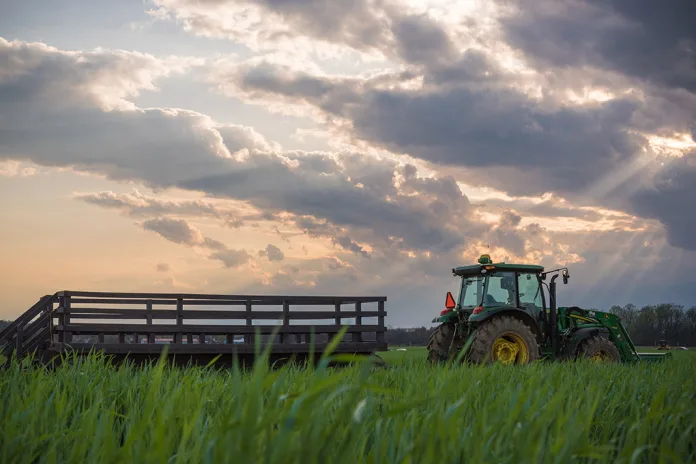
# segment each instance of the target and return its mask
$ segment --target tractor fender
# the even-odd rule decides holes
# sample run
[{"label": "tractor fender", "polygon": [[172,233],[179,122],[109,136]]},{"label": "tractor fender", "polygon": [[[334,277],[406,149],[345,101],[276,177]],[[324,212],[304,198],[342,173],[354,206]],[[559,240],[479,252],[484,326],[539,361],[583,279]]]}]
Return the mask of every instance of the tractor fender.
[{"label": "tractor fender", "polygon": [[560,354],[560,358],[571,358],[575,357],[578,347],[584,340],[597,335],[604,335],[609,336],[610,332],[608,328],[600,327],[589,327],[585,328],[581,328],[572,333],[565,341]]},{"label": "tractor fender", "polygon": [[453,310],[441,316],[439,316],[435,317],[432,321],[434,323],[438,322],[439,323],[457,322],[459,318],[459,312],[455,310]]},{"label": "tractor fender", "polygon": [[473,315],[469,317],[469,322],[477,325],[494,317],[503,316],[511,316],[520,320],[531,328],[540,344],[543,342],[543,335],[538,323],[535,319],[526,312],[518,309],[505,309],[493,311],[479,315]]}]

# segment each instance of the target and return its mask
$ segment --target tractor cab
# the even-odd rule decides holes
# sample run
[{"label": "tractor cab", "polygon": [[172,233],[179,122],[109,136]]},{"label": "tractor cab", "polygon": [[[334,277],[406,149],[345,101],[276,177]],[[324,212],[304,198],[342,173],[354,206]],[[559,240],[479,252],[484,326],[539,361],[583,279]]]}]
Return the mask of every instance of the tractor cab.
[{"label": "tractor cab", "polygon": [[456,300],[449,291],[446,298],[446,307],[433,322],[443,322],[453,317],[456,312],[459,318],[465,318],[472,322],[481,319],[485,315],[511,310],[522,310],[537,321],[543,317],[546,307],[544,294],[542,290],[542,274],[544,269],[542,266],[499,263],[493,263],[488,255],[483,254],[478,261],[478,265],[463,266],[452,269],[453,274],[461,278],[458,294]]}]

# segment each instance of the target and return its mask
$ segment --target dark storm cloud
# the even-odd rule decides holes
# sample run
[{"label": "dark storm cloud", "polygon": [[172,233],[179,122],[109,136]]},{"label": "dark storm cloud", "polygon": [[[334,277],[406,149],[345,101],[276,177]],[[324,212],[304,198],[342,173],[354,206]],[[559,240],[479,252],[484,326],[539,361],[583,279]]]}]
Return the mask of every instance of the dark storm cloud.
[{"label": "dark storm cloud", "polygon": [[[574,1],[553,1],[517,2],[522,8],[513,15],[501,21],[508,42],[544,67],[576,69],[591,66],[612,71],[643,82],[647,101],[639,116],[632,121],[635,128],[670,136],[675,132],[693,131],[696,114],[696,2],[689,0],[658,2],[650,0]],[[671,245],[687,249],[696,249],[696,211],[692,201],[696,196],[696,170],[693,153],[676,160],[667,160],[663,169],[657,171],[651,181],[638,189],[625,206],[632,213],[659,220],[665,226]]]},{"label": "dark storm cloud", "polygon": [[457,51],[455,46],[440,23],[433,20],[426,15],[405,15],[394,18],[392,29],[396,42],[397,52],[406,62],[417,64],[426,64],[447,63],[456,58]]},{"label": "dark storm cloud", "polygon": [[657,219],[665,226],[670,242],[675,246],[696,251],[696,151],[679,159],[667,161],[664,169],[655,176],[654,185],[642,189],[632,198],[632,205],[636,213],[642,216]]},{"label": "dark storm cloud", "polygon": [[[469,50],[450,64],[430,67],[424,76],[426,87],[420,90],[389,88],[351,79],[314,76],[265,63],[263,67],[243,66],[238,69],[242,91],[254,96],[313,105],[332,117],[341,117],[349,121],[352,135],[392,151],[411,155],[437,165],[463,168],[474,176],[467,182],[490,185],[513,195],[537,195],[553,192],[582,202],[659,218],[669,230],[673,245],[684,246],[685,240],[680,236],[679,209],[666,199],[672,194],[660,186],[660,175],[655,176],[656,187],[645,187],[660,170],[659,163],[645,158],[650,149],[646,133],[670,137],[676,132],[693,131],[696,118],[696,97],[681,89],[653,86],[643,88],[643,96],[626,94],[605,101],[582,105],[561,103],[563,87],[584,86],[582,78],[588,78],[588,84],[620,89],[632,83],[637,74],[626,77],[578,68],[578,77],[572,67],[549,76],[548,81],[560,90],[544,89],[542,99],[532,98],[512,84],[516,77],[502,70],[485,52]],[[572,39],[583,36],[581,27],[568,29],[568,40],[549,44],[549,55],[558,52],[558,62],[569,54],[582,53],[583,44],[573,44]],[[547,204],[528,209],[529,214],[572,216],[596,222],[603,216],[589,211],[559,211]],[[611,17],[598,17],[593,28],[625,27],[626,20],[615,15]],[[665,211],[655,212],[647,205],[642,209],[635,205],[643,199],[660,204]],[[651,82],[666,85],[671,81],[654,77]],[[593,46],[587,45],[588,63]],[[588,8],[588,14],[598,14],[596,9]],[[248,72],[256,79],[243,79]],[[565,11],[562,3],[556,10]],[[512,247],[521,249],[518,241]]]},{"label": "dark storm cloud", "polygon": [[[645,138],[628,130],[633,119],[645,106],[642,101],[625,97],[586,107],[560,106],[548,101],[538,101],[518,91],[504,85],[482,86],[459,85],[436,87],[423,92],[395,89],[385,89],[367,85],[357,86],[353,80],[336,80],[307,75],[301,72],[284,72],[267,63],[257,66],[242,66],[235,81],[241,84],[242,91],[290,100],[307,102],[330,114],[350,119],[354,133],[363,139],[391,150],[408,154],[444,166],[516,168],[541,174],[535,183],[501,183],[492,185],[514,194],[541,194],[548,191],[575,192],[581,190],[604,173],[625,162],[646,144]],[[491,62],[476,54],[471,54],[472,73],[466,78],[477,82],[486,81],[485,69],[490,69],[493,75],[500,74],[498,68],[486,68]],[[452,80],[456,73],[450,76],[444,68],[441,75],[433,75],[433,79]]]},{"label": "dark storm cloud", "polygon": [[521,8],[511,16],[501,20],[508,42],[513,46],[521,48],[526,54],[554,66],[581,67],[585,65],[597,66],[613,70],[642,79],[655,85],[683,89],[696,94],[696,3],[692,0],[677,0],[662,2],[651,0],[542,0],[529,1],[516,1]]}]

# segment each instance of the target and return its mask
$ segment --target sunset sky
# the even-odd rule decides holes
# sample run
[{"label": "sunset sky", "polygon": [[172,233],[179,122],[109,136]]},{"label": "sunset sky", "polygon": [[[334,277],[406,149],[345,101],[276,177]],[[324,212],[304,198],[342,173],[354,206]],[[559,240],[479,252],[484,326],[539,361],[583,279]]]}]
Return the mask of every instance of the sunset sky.
[{"label": "sunset sky", "polygon": [[0,318],[13,319],[42,296],[61,290],[293,294],[386,295],[389,326],[427,326],[444,304],[446,291],[457,291],[451,268],[472,263],[483,252],[495,260],[570,267],[571,283],[559,287],[560,303],[607,309],[611,304],[696,303],[696,3],[690,0],[661,2],[649,0],[434,0],[112,0],[1,1],[0,24]]}]

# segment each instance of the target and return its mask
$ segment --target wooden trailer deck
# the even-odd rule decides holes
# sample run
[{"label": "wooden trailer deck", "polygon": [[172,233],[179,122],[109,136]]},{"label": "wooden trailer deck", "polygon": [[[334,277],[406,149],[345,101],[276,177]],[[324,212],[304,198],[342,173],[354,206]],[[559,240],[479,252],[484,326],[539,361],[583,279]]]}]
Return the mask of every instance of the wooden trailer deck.
[{"label": "wooden trailer deck", "polygon": [[34,353],[43,359],[63,352],[72,351],[83,354],[95,349],[117,358],[148,359],[160,356],[166,345],[169,355],[181,362],[206,363],[220,354],[222,361],[231,362],[234,355],[247,359],[270,344],[271,358],[276,359],[290,356],[321,355],[334,335],[346,325],[347,331],[334,353],[368,354],[387,349],[384,305],[387,298],[383,296],[294,296],[87,292],[81,291],[62,291],[44,297],[0,333],[0,350],[7,358],[11,355],[21,357]]}]

